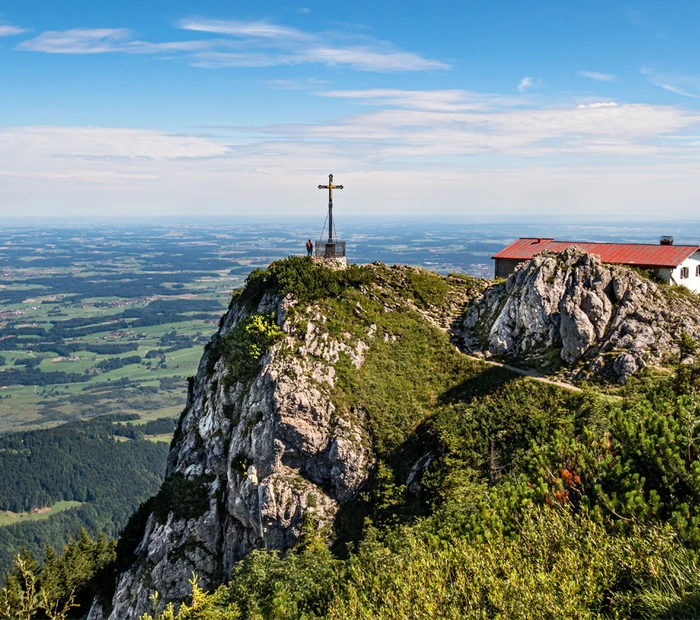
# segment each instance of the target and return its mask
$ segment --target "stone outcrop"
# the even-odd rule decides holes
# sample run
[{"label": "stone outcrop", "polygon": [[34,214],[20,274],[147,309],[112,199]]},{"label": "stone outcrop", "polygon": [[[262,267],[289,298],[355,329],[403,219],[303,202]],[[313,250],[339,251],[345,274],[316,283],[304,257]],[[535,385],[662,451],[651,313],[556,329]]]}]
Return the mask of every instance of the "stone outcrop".
[{"label": "stone outcrop", "polygon": [[700,312],[694,296],[658,284],[629,268],[601,263],[598,257],[573,247],[559,254],[543,253],[524,263],[503,283],[494,285],[473,302],[463,321],[463,337],[466,350],[513,359],[522,364],[535,366],[545,370],[555,370],[563,363],[564,372],[572,378],[602,377],[623,383],[633,374],[652,364],[659,364],[669,360],[678,352],[677,341],[683,331],[694,337],[700,336]]},{"label": "stone outcrop", "polygon": [[[91,619],[130,620],[151,609],[150,596],[157,590],[162,600],[184,599],[191,589],[188,580],[194,570],[204,588],[228,579],[234,564],[255,548],[286,550],[298,541],[304,516],[312,515],[320,527],[330,526],[339,506],[355,498],[365,481],[374,459],[362,410],[340,416],[329,397],[334,384],[334,366],[342,350],[356,367],[361,367],[367,345],[359,339],[353,346],[333,339],[323,328],[325,317],[309,308],[300,320],[291,320],[288,315],[296,302],[267,294],[254,312],[271,313],[287,336],[268,350],[261,362],[261,370],[254,379],[229,385],[225,359],[209,360],[212,349],[204,355],[194,379],[168,461],[166,479],[177,475],[201,494],[198,514],[182,518],[171,512],[159,518],[155,512],[149,516],[131,568],[119,577],[111,607],[103,611],[96,602],[90,614]],[[243,305],[234,304],[222,322],[219,333],[224,336],[251,312]]]}]

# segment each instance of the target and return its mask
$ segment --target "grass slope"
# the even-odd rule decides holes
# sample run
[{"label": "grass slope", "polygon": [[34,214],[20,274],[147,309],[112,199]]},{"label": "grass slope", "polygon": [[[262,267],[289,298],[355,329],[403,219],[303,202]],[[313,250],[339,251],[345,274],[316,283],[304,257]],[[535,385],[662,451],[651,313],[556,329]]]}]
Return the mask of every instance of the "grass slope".
[{"label": "grass slope", "polygon": [[17,513],[10,511],[4,511],[0,512],[0,526],[12,525],[18,523],[23,523],[44,520],[67,510],[81,506],[83,502],[73,501],[60,501],[51,506],[38,509],[28,512]]}]

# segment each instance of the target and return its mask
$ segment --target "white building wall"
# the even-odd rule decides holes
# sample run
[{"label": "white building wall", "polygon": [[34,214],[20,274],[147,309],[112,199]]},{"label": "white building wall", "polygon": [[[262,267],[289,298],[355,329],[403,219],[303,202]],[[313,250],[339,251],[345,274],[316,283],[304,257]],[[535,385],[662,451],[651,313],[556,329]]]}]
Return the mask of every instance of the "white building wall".
[{"label": "white building wall", "polygon": [[[670,272],[669,284],[676,284],[684,286],[695,292],[700,292],[700,251],[697,251],[678,266]],[[683,268],[687,268],[688,278],[681,277]]]}]

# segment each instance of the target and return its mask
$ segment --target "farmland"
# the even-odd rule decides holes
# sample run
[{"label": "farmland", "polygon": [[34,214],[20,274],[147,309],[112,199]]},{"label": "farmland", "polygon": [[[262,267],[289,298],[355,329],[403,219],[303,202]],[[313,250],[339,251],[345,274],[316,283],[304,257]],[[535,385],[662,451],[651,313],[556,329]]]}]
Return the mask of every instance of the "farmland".
[{"label": "farmland", "polygon": [[118,230],[57,228],[51,230],[7,229],[0,250],[0,433],[51,427],[62,423],[109,413],[136,413],[144,420],[176,416],[183,405],[187,375],[195,374],[203,346],[214,332],[233,288],[240,284],[255,262],[246,256],[241,261],[225,255],[206,232],[142,229],[125,234]]}]

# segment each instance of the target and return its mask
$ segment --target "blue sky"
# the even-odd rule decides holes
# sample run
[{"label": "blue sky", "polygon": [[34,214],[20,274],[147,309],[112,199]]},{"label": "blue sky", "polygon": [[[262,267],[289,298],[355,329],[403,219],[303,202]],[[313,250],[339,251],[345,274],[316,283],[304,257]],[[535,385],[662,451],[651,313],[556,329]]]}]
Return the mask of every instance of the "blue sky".
[{"label": "blue sky", "polygon": [[319,3],[200,1],[0,2],[0,215],[179,215],[188,213],[242,215],[313,214],[324,207],[316,186],[330,171],[346,186],[337,207],[355,215],[495,218],[530,215],[575,219],[694,219],[700,197],[700,42],[697,36],[700,2],[684,0],[628,3],[540,1],[383,2]]}]

